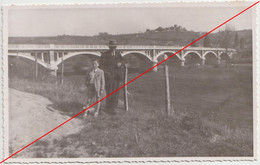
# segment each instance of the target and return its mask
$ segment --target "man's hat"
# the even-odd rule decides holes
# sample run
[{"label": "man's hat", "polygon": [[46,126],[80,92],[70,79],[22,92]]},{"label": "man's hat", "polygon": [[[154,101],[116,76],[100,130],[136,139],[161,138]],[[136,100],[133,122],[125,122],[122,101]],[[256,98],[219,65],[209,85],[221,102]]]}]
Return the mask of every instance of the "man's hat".
[{"label": "man's hat", "polygon": [[116,40],[110,40],[108,44],[108,47],[117,47],[117,45]]}]

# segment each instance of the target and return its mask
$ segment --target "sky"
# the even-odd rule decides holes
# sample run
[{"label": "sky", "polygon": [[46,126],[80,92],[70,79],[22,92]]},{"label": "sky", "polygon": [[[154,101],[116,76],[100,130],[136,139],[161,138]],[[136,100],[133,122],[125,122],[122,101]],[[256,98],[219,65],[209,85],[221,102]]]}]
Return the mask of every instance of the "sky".
[{"label": "sky", "polygon": [[[250,5],[241,6],[209,7],[202,6],[190,7],[180,7],[172,5],[160,6],[153,5],[148,7],[143,6],[135,7],[126,7],[128,6],[120,7],[113,6],[107,7],[82,7],[50,8],[46,7],[34,9],[32,8],[27,9],[15,8],[9,10],[8,15],[8,32],[9,36],[46,36],[69,35],[89,36],[96,35],[100,32],[107,32],[110,34],[119,34],[143,32],[147,29],[154,29],[160,26],[165,27],[173,26],[175,24],[180,25],[189,30],[206,32],[212,29],[238,13]],[[229,23],[231,27],[235,28],[236,30],[251,29],[252,27],[252,8]]]}]

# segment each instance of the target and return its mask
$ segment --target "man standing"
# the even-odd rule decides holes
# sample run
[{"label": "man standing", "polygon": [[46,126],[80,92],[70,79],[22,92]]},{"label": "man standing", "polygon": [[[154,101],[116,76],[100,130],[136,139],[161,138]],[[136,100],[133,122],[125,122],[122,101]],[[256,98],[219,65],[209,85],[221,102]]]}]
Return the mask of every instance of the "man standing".
[{"label": "man standing", "polygon": [[[123,60],[121,54],[118,52],[116,50],[117,45],[115,40],[110,40],[108,44],[109,50],[105,52],[101,55],[100,64],[100,68],[104,71],[105,79],[105,87],[107,95],[114,91],[120,87],[120,81],[122,81],[123,77]],[[110,96],[106,99],[106,106],[105,111],[109,114],[113,115],[115,114],[115,110],[118,104],[119,94],[119,92],[115,92]]]}]

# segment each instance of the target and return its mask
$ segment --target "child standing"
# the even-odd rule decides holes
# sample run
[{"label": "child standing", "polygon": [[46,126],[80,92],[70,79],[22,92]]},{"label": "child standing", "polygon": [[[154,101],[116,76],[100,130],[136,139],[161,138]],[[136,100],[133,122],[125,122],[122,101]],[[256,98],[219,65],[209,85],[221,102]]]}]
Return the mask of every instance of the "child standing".
[{"label": "child standing", "polygon": [[[100,69],[99,68],[99,63],[97,59],[93,60],[93,69],[88,73],[87,73],[85,81],[86,85],[88,89],[88,94],[87,107],[89,107],[94,98],[95,102],[101,98],[101,94],[104,93],[105,88],[105,84],[104,71]],[[97,117],[99,113],[100,105],[100,101],[97,105],[95,110],[94,111],[94,117]],[[88,110],[87,110],[84,116],[86,117],[88,112]]]}]

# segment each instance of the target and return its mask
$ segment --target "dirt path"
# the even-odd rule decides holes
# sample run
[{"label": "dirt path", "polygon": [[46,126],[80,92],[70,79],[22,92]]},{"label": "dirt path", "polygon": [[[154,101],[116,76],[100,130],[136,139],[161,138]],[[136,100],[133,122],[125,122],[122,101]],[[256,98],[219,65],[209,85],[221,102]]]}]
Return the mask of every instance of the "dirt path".
[{"label": "dirt path", "polygon": [[[9,89],[9,146],[10,146],[9,150],[10,154],[20,149],[24,146],[35,140],[55,127],[67,120],[69,117],[62,115],[57,112],[53,112],[46,108],[46,106],[53,103],[44,97],[37,95],[18,91],[14,89]],[[83,126],[81,120],[77,119],[73,119],[73,120],[56,130],[42,139],[44,141],[53,141],[54,139],[58,140],[63,137],[72,134],[78,133]],[[31,157],[32,155],[26,151],[26,149],[17,155],[19,157]]]}]

